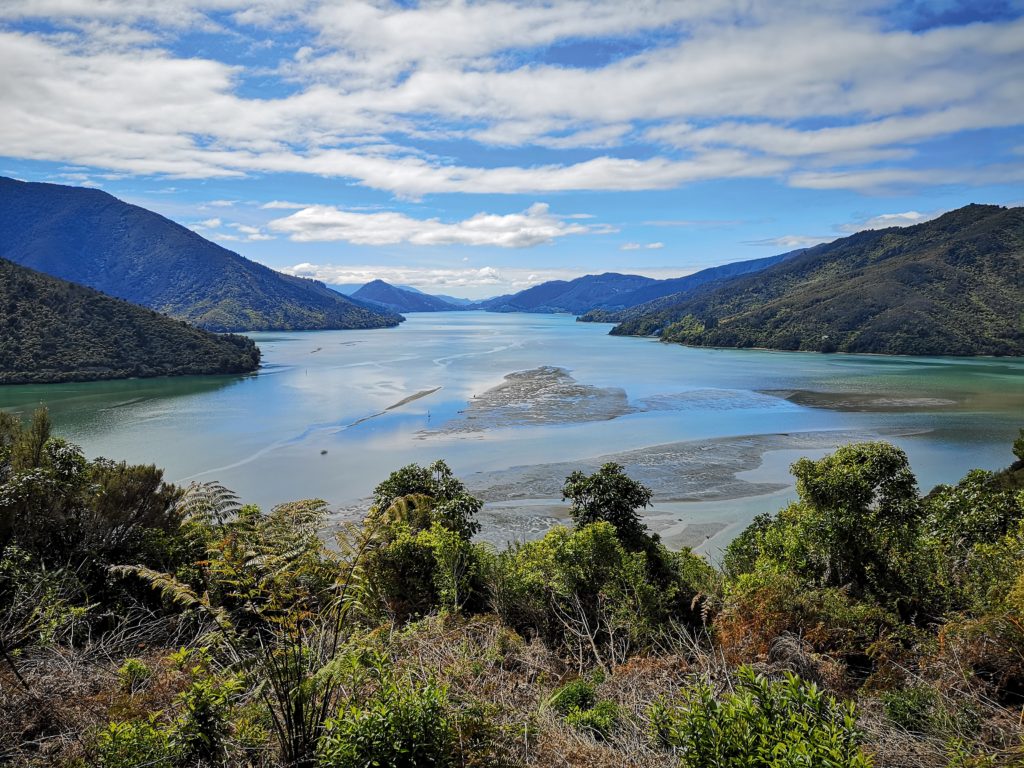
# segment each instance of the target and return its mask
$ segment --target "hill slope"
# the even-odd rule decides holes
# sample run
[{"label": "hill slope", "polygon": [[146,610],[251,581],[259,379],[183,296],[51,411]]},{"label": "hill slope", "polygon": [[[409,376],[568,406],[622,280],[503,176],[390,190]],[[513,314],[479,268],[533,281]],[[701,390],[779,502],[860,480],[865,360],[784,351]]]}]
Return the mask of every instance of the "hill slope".
[{"label": "hill slope", "polygon": [[632,316],[629,310],[662,299],[672,303],[682,300],[684,296],[707,284],[761,271],[802,252],[801,249],[774,256],[731,263],[709,268],[682,277],[656,281],[639,289],[617,295],[580,317],[582,322],[622,322]]},{"label": "hill slope", "polygon": [[586,275],[570,281],[555,280],[546,282],[515,294],[502,296],[482,302],[477,306],[491,311],[508,312],[533,312],[544,313],[565,312],[579,314],[610,300],[618,294],[627,293],[656,282],[653,278],[636,275],[626,275],[615,273],[604,273],[599,275]]},{"label": "hill slope", "polygon": [[218,336],[125,301],[108,297],[97,291],[30,270],[0,258],[0,340],[0,383],[35,383],[194,374],[243,373],[257,369],[261,353],[249,338],[234,335]]},{"label": "hill slope", "polygon": [[155,213],[123,202],[100,190],[19,181],[0,177],[0,257],[156,310],[210,330],[294,330],[390,327],[402,321],[397,315],[362,306],[315,281],[284,275],[240,256]]},{"label": "hill slope", "polygon": [[423,312],[452,311],[462,308],[437,297],[417,291],[400,288],[378,279],[368,283],[352,294],[352,298],[378,305],[395,312]]},{"label": "hill slope", "polygon": [[651,308],[613,329],[613,335],[660,335],[662,339],[691,345],[930,355],[1024,355],[1024,208],[970,205],[914,227],[867,231],[814,248],[756,274],[706,286],[681,301]]}]

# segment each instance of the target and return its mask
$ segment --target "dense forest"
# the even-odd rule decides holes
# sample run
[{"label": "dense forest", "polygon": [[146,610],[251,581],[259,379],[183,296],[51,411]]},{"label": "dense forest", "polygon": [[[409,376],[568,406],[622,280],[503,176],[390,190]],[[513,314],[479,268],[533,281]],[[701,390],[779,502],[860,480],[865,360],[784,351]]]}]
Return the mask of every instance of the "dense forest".
[{"label": "dense forest", "polygon": [[443,463],[400,468],[378,486],[363,520],[327,528],[327,504],[307,499],[261,511],[212,482],[180,489],[164,483],[159,469],[84,457],[79,449],[52,434],[45,410],[25,423],[0,412],[0,762],[20,766],[185,767],[642,766],[724,767],[871,766],[1010,766],[1024,762],[1020,709],[1024,699],[1024,429],[1003,472],[974,471],[921,495],[903,451],[884,442],[848,445],[821,459],[793,463],[799,499],[774,515],[761,516],[729,546],[719,569],[688,551],[670,551],[642,523],[652,493],[614,464],[567,477],[563,489],[575,524],[500,551],[474,541],[481,504]]},{"label": "dense forest", "polygon": [[160,312],[212,331],[343,329],[393,327],[402,321],[401,315],[353,301],[317,281],[285,275],[210,242],[197,233],[145,209],[124,202],[100,190],[21,181],[0,177],[0,257]]},{"label": "dense forest", "polygon": [[243,336],[214,334],[82,286],[60,280],[0,259],[0,328],[5,329],[0,339],[0,384],[35,383],[196,374],[248,373],[259,367],[260,353],[253,341]]},{"label": "dense forest", "polygon": [[709,285],[679,300],[665,299],[625,311],[623,322],[611,331],[618,335],[659,335],[663,340],[698,346],[761,347],[770,349],[925,355],[1024,355],[1024,208],[970,205],[920,225],[864,232],[809,249],[756,274]]}]

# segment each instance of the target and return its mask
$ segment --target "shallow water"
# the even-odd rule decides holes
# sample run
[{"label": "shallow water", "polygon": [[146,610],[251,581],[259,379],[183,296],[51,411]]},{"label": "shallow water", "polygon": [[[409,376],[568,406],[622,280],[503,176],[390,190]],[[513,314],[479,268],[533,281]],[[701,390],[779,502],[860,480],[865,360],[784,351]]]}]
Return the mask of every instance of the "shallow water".
[{"label": "shallow water", "polygon": [[[595,458],[624,456],[653,481],[656,492],[651,521],[671,542],[715,550],[756,512],[776,509],[793,495],[786,467],[795,455],[821,455],[843,440],[885,437],[906,449],[923,488],[957,479],[970,467],[998,468],[1010,463],[1012,438],[1024,423],[1024,361],[1005,359],[909,358],[691,349],[646,339],[609,337],[607,325],[576,323],[571,316],[475,313],[412,314],[403,326],[387,330],[252,334],[263,351],[264,366],[257,375],[1,387],[0,408],[25,412],[45,402],[60,433],[81,445],[88,454],[162,465],[169,480],[218,479],[248,500],[266,506],[295,498],[322,497],[339,509],[359,510],[375,484],[400,465],[444,458],[462,478],[493,500],[483,521],[491,540],[535,534],[564,512],[551,490],[560,483],[543,465],[593,466]],[[505,382],[506,375],[545,366],[565,369],[558,391]],[[501,478],[529,476],[543,496],[500,506]],[[691,443],[659,454],[643,448]]]}]

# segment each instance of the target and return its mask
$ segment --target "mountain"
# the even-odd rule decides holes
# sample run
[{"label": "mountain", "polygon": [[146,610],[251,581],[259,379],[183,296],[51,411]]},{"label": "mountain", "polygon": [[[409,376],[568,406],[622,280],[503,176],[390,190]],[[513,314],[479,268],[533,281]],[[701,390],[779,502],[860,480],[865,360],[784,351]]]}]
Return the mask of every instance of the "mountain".
[{"label": "mountain", "polygon": [[623,322],[630,314],[623,311],[660,299],[671,296],[674,300],[682,300],[683,296],[706,284],[760,271],[800,253],[806,249],[800,249],[779,255],[731,263],[706,269],[682,277],[655,281],[638,289],[617,295],[605,301],[578,319],[584,322]]},{"label": "mountain", "polygon": [[0,257],[60,278],[78,283],[215,331],[284,329],[293,330],[391,327],[401,322],[401,316],[360,305],[316,281],[284,275],[240,256],[155,213],[123,202],[100,190],[19,181],[0,177]]},{"label": "mountain", "polygon": [[615,273],[604,273],[599,275],[588,275],[569,281],[556,280],[543,283],[515,294],[501,296],[479,303],[478,307],[492,311],[505,312],[529,312],[546,313],[565,312],[579,314],[610,300],[617,295],[633,291],[656,282],[653,278],[636,275],[626,275]]},{"label": "mountain", "polygon": [[352,294],[352,298],[377,305],[394,312],[423,312],[452,311],[462,308],[437,297],[426,294],[419,291],[402,288],[392,285],[382,280],[373,280]]},{"label": "mountain", "polygon": [[812,248],[758,273],[704,286],[679,302],[638,308],[637,315],[611,330],[614,335],[660,335],[663,340],[694,345],[921,355],[1024,355],[1024,208],[970,205],[913,227],[866,231]]},{"label": "mountain", "polygon": [[257,369],[261,354],[251,339],[242,336],[213,334],[119,299],[0,259],[0,329],[0,384],[55,382],[172,375],[242,373]]}]

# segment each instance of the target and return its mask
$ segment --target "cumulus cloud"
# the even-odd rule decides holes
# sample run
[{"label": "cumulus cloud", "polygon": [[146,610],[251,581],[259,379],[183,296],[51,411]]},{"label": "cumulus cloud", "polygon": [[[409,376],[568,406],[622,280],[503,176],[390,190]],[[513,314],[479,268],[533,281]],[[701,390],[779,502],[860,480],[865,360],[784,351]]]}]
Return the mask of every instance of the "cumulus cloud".
[{"label": "cumulus cloud", "polygon": [[944,211],[924,213],[916,211],[905,211],[907,212],[879,214],[859,221],[843,224],[838,227],[839,231],[846,233],[854,233],[858,231],[908,226],[929,221],[941,215]]},{"label": "cumulus cloud", "polygon": [[570,221],[551,213],[546,203],[535,203],[522,213],[502,215],[479,213],[460,222],[446,223],[438,219],[417,219],[398,212],[363,213],[322,205],[308,206],[284,218],[272,220],[268,226],[271,230],[288,235],[292,241],[303,242],[343,241],[361,245],[387,245],[392,244],[493,246],[507,248],[526,248],[544,244],[568,235],[607,233],[609,228]]},{"label": "cumulus cloud", "polygon": [[[4,72],[0,145],[8,157],[69,162],[125,173],[207,178],[283,172],[344,178],[409,199],[437,193],[541,193],[558,191],[668,189],[698,181],[738,177],[779,178],[801,188],[875,190],[946,183],[1015,183],[1024,173],[1017,162],[957,168],[943,180],[948,160],[927,145],[933,139],[963,131],[1020,126],[1024,120],[1024,19],[1002,20],[910,32],[889,24],[873,3],[803,2],[744,3],[741,15],[732,0],[706,2],[579,0],[543,4],[514,0],[408,4],[306,0],[8,0],[0,5],[0,71]],[[285,26],[302,45],[274,70],[177,52],[175,37],[193,29],[258,45],[275,44],[275,33]],[[573,162],[496,166],[480,165],[478,152],[441,158],[422,150],[424,139],[573,151]],[[623,53],[579,65],[549,62],[544,56],[561,42],[610,38],[630,42]],[[243,86],[254,73],[270,82],[273,97],[253,98]],[[640,44],[651,31],[659,32],[657,46]]]}]

